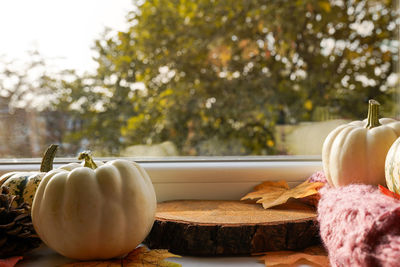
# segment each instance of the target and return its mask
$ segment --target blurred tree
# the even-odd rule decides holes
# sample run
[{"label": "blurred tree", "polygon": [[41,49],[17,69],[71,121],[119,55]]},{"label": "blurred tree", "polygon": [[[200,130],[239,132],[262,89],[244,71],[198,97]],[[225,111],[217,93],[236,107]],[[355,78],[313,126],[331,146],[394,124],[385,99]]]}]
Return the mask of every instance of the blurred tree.
[{"label": "blurred tree", "polygon": [[[30,60],[26,62],[10,59],[5,56],[0,56],[0,126],[2,130],[0,134],[0,141],[1,145],[0,152],[1,157],[41,157],[45,148],[50,143],[57,143],[61,142],[62,138],[59,134],[58,128],[51,124],[47,119],[53,117],[49,112],[47,117],[40,116],[40,112],[44,112],[51,104],[52,99],[56,98],[53,89],[46,86],[46,82],[50,74],[48,68],[48,64],[37,51],[30,51],[26,53]],[[46,130],[51,127],[51,131]]]},{"label": "blurred tree", "polygon": [[286,124],[332,117],[365,118],[367,100],[373,98],[385,104],[385,113],[391,113],[393,106],[394,90],[398,80],[395,69],[399,44],[396,33],[399,22],[397,9],[393,0],[217,0],[188,1],[184,0],[148,0],[142,2],[129,16],[131,27],[125,32],[120,32],[116,35],[106,34],[96,42],[97,59],[99,66],[95,75],[88,77],[77,77],[71,82],[64,84],[63,96],[58,104],[68,111],[75,105],[80,104],[75,118],[82,121],[82,128],[69,136],[76,142],[84,137],[92,144],[102,147],[109,153],[117,154],[121,147],[134,144],[151,144],[168,140],[173,142],[184,155],[256,155],[282,153],[275,148],[275,124]]},{"label": "blurred tree", "polygon": [[68,123],[65,136],[63,142],[69,146],[71,151],[77,151],[89,148],[94,151],[96,155],[118,155],[121,148],[125,144],[123,138],[119,132],[129,118],[136,115],[132,101],[137,93],[130,88],[134,85],[135,77],[135,73],[131,68],[134,61],[132,56],[128,58],[133,62],[128,62],[126,66],[120,59],[112,58],[126,52],[121,46],[116,44],[112,39],[107,39],[107,32],[104,33],[104,40],[97,40],[95,48],[98,53],[96,60],[99,64],[95,74],[87,74],[81,75],[72,70],[64,72],[60,78],[53,79],[48,81],[50,85],[55,91],[59,92],[57,101],[53,102],[53,109],[57,111],[61,114],[66,114]]},{"label": "blurred tree", "polygon": [[27,55],[31,61],[27,62],[22,62],[9,59],[4,56],[0,57],[0,98],[7,103],[7,107],[11,112],[17,108],[25,108],[29,110],[44,110],[48,105],[42,101],[45,99],[53,98],[54,93],[52,89],[47,87],[45,82],[47,78],[50,75],[47,70],[47,63],[39,53],[38,51],[29,51]]}]

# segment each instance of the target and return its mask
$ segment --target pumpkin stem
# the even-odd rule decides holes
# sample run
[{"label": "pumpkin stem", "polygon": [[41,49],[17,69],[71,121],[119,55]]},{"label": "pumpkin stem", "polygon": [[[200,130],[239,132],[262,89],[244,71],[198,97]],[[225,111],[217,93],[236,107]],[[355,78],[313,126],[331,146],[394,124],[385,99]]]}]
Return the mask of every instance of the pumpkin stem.
[{"label": "pumpkin stem", "polygon": [[42,159],[40,167],[40,172],[48,172],[53,169],[53,162],[59,145],[51,144],[46,150]]},{"label": "pumpkin stem", "polygon": [[365,126],[367,129],[371,129],[373,128],[381,125],[379,121],[379,107],[380,105],[378,101],[372,99],[370,100],[369,101],[368,111],[367,120],[367,125]]},{"label": "pumpkin stem", "polygon": [[91,155],[91,151],[87,150],[80,153],[78,157],[79,160],[84,160],[84,167],[87,167],[92,169],[96,169],[97,167],[96,163],[94,162],[92,157]]}]

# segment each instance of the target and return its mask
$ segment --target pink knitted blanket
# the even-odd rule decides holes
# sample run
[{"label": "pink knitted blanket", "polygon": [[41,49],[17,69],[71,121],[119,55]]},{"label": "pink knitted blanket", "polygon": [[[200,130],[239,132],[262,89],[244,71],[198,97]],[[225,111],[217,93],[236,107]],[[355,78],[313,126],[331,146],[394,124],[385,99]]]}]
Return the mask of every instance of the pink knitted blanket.
[{"label": "pink knitted blanket", "polygon": [[[330,262],[332,266],[369,266],[373,267],[384,266],[400,266],[400,201],[394,199],[383,195],[377,187],[368,185],[355,184],[339,188],[332,188],[327,185],[320,190],[321,198],[318,205],[318,220],[320,227],[320,234],[324,244],[329,254]],[[326,181],[323,173],[320,172],[313,175],[310,179],[317,181]]]}]

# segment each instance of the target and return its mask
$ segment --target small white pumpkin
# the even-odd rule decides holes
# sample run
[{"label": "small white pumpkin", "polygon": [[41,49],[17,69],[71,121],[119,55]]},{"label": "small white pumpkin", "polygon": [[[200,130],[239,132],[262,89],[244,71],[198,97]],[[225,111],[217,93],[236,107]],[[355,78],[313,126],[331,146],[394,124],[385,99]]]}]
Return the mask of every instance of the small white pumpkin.
[{"label": "small white pumpkin", "polygon": [[32,210],[32,219],[35,230],[44,243],[59,253],[67,257],[81,260],[100,259],[106,259],[121,256],[135,249],[145,238],[150,231],[154,221],[156,206],[156,197],[152,183],[146,171],[137,163],[125,160],[114,160],[106,163],[98,168],[88,155],[84,153],[85,163],[86,167],[78,166],[70,171],[63,169],[56,169],[48,173],[43,179],[39,186],[34,199]]},{"label": "small white pumpkin", "polygon": [[354,183],[360,183],[376,185],[378,184],[385,185],[385,159],[388,151],[392,144],[400,135],[400,122],[396,120],[388,118],[378,119],[379,103],[374,100],[369,100],[368,119],[361,121],[355,121],[338,127],[331,132],[327,137],[323,145],[322,154],[323,167],[327,180],[330,185],[335,187],[342,186]]},{"label": "small white pumpkin", "polygon": [[392,145],[389,150],[385,161],[385,174],[386,184],[389,190],[398,194],[400,194],[400,138],[398,138]]}]

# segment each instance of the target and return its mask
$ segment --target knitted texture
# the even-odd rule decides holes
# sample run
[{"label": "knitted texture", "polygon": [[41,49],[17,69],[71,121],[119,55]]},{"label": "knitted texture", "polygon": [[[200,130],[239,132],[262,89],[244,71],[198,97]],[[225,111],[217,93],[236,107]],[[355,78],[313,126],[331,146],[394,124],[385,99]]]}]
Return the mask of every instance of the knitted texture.
[{"label": "knitted texture", "polygon": [[[325,172],[319,171],[318,171],[314,173],[307,179],[310,182],[321,182],[327,184],[327,182],[326,177],[324,173]],[[325,185],[327,186],[329,185]]]},{"label": "knitted texture", "polygon": [[400,201],[393,199],[382,194],[376,186],[356,184],[338,188],[332,188],[327,185],[320,190],[321,198],[318,205],[318,220],[320,227],[320,235],[329,254],[330,262],[332,266],[369,266],[374,267],[385,266],[400,266]]}]

